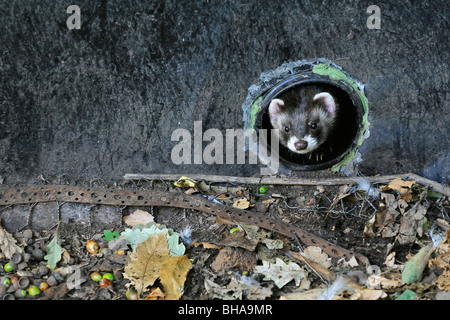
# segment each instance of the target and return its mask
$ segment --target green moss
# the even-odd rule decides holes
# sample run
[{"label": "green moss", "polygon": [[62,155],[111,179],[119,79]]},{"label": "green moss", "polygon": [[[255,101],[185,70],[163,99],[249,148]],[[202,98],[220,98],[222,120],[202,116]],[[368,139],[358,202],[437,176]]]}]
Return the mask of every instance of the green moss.
[{"label": "green moss", "polygon": [[364,140],[364,136],[365,132],[369,129],[368,113],[369,109],[368,105],[368,101],[364,94],[356,82],[350,78],[341,70],[335,67],[333,67],[327,64],[319,64],[314,67],[312,71],[317,74],[322,75],[328,76],[331,80],[344,82],[347,84],[357,92],[362,104],[364,109],[364,113],[362,121],[360,133],[357,139],[355,148],[350,152],[338,163],[331,168],[332,171],[335,172],[339,171],[342,166],[347,166],[351,164],[358,148],[361,146]]},{"label": "green moss", "polygon": [[256,116],[261,110],[261,102],[263,98],[263,96],[261,96],[256,99],[255,99],[251,105],[251,111],[250,128],[255,130]]}]

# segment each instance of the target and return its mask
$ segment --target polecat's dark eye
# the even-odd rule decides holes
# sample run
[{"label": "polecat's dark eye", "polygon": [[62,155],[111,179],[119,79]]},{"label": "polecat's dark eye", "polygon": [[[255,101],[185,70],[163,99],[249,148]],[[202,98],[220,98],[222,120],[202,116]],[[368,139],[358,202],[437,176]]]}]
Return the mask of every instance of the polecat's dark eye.
[{"label": "polecat's dark eye", "polygon": [[311,129],[315,130],[316,128],[317,130],[317,126],[318,127],[316,123],[311,123],[310,125]]},{"label": "polecat's dark eye", "polygon": [[289,132],[289,130],[290,130],[288,126],[287,125],[284,129],[285,132]]}]

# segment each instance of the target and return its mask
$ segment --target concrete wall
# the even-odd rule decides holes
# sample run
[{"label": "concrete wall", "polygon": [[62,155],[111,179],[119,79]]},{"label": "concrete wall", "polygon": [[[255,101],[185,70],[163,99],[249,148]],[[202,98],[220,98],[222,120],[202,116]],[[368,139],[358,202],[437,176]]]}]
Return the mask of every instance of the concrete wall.
[{"label": "concrete wall", "polygon": [[[171,150],[177,143],[171,141],[171,134],[177,127],[193,131],[195,121],[202,121],[202,130],[213,129],[242,128],[242,106],[249,86],[257,82],[260,74],[289,61],[322,57],[332,60],[365,84],[370,105],[371,136],[362,147],[363,161],[358,168],[366,175],[413,172],[443,182],[449,175],[449,53],[448,38],[450,5],[447,0],[424,1],[300,1],[190,1],[125,1],[31,0],[27,1],[0,1],[0,175],[5,183],[28,182],[41,174],[120,179],[126,173],[190,173],[252,175],[259,173],[259,168],[251,165],[174,165],[171,159]],[[76,4],[81,8],[81,29],[68,30],[66,21],[71,14],[66,13],[67,6]],[[378,4],[381,14],[381,29],[369,29],[367,7]]]}]

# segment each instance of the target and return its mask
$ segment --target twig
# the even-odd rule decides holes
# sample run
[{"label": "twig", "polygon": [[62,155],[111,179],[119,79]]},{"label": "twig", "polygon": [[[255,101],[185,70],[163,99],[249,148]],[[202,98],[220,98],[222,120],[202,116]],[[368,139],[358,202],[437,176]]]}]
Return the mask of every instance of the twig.
[{"label": "twig", "polygon": [[[141,179],[156,180],[177,180],[182,176],[187,176],[192,179],[219,182],[228,182],[252,184],[281,185],[307,185],[311,186],[320,185],[342,185],[354,182],[359,179],[356,177],[322,178],[307,178],[285,177],[272,177],[268,176],[262,177],[247,177],[225,176],[213,175],[191,174],[126,174],[124,177],[125,180],[137,180]],[[389,182],[400,177],[404,180],[413,180],[422,185],[431,187],[435,191],[445,196],[450,197],[450,187],[444,185],[437,182],[412,173],[405,174],[364,177],[370,183],[379,182],[377,183]]]}]

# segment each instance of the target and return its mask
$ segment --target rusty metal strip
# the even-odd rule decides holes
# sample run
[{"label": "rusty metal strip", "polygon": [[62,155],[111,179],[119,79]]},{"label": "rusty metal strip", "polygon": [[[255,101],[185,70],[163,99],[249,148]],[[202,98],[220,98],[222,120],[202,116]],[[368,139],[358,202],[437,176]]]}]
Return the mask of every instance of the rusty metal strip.
[{"label": "rusty metal strip", "polygon": [[245,224],[256,225],[262,228],[276,232],[292,239],[297,238],[306,245],[321,247],[324,252],[333,257],[350,259],[353,255],[368,267],[369,263],[367,257],[335,245],[319,237],[313,235],[293,225],[279,221],[261,214],[224,205],[217,204],[205,198],[172,191],[116,189],[112,188],[97,188],[63,185],[46,185],[40,186],[9,188],[0,188],[0,205],[29,204],[43,202],[70,202],[88,204],[99,204],[121,206],[165,206],[192,209],[204,212]]}]

